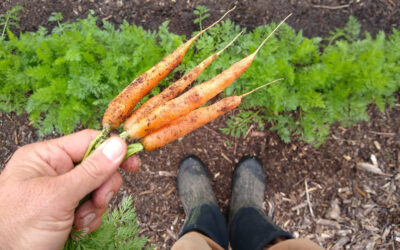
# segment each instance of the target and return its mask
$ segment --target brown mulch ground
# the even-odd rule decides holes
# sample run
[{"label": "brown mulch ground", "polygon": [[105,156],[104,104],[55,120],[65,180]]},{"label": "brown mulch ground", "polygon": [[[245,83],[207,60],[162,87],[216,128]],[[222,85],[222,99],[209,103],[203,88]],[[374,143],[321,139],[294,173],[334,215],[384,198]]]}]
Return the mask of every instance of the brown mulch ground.
[{"label": "brown mulch ground", "polygon": [[[235,163],[244,155],[255,154],[262,159],[267,176],[267,189],[265,201],[266,210],[280,226],[297,236],[310,238],[327,249],[400,249],[400,243],[400,136],[400,100],[398,97],[396,106],[381,114],[374,106],[370,108],[371,121],[360,123],[350,128],[334,127],[327,142],[318,149],[295,139],[289,144],[283,143],[275,133],[268,131],[262,132],[252,129],[244,139],[235,139],[220,133],[219,128],[225,126],[225,116],[158,151],[140,154],[142,161],[141,171],[131,174],[124,173],[124,187],[113,202],[117,204],[124,195],[133,194],[142,236],[149,236],[149,241],[162,249],[170,247],[175,240],[184,219],[183,209],[177,196],[175,175],[179,161],[186,155],[194,154],[200,157],[209,168],[212,178],[212,184],[221,208],[226,213],[229,202],[231,174]],[[237,23],[250,29],[273,20],[279,21],[290,12],[295,13],[288,23],[297,29],[303,29],[306,36],[325,36],[336,27],[343,27],[351,13],[361,22],[364,29],[374,34],[379,30],[390,32],[392,28],[400,28],[400,3],[396,0],[353,0],[299,1],[269,0],[265,1],[239,1],[238,7],[231,19]],[[112,1],[108,0],[72,1],[6,0],[0,4],[0,13],[18,3],[25,7],[21,20],[21,30],[35,30],[40,25],[51,27],[47,19],[52,11],[61,11],[67,21],[85,16],[90,8],[100,16],[118,25],[123,19],[150,29],[155,29],[165,20],[171,20],[171,30],[176,33],[189,35],[198,28],[192,24],[194,6],[205,3],[211,10],[212,16],[205,23],[213,21],[232,4],[227,1],[152,1]],[[0,168],[2,168],[14,151],[20,146],[40,140],[35,129],[30,126],[27,115],[20,115],[0,113]],[[376,174],[366,170],[366,166],[372,169],[380,169],[382,173]],[[377,163],[373,165],[372,157],[377,159]]]}]

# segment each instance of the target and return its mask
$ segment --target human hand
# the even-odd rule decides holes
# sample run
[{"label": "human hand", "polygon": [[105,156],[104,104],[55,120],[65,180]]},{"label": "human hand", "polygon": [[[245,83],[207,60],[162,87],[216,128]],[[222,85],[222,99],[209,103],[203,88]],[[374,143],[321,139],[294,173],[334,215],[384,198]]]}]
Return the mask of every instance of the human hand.
[{"label": "human hand", "polygon": [[[99,132],[92,130],[85,130],[80,132],[56,139],[24,146],[17,150],[6,166],[0,176],[0,249],[61,249],[65,243],[73,225],[86,234],[101,226],[102,215],[107,209],[108,203],[121,187],[122,179],[118,170],[126,151],[126,143],[118,137],[113,137],[105,142],[84,161],[74,168],[74,164],[81,161],[90,143]],[[129,171],[136,171],[139,166],[139,159],[135,156],[124,162],[124,168]],[[92,198],[84,203],[76,210],[80,200],[93,191]]]}]

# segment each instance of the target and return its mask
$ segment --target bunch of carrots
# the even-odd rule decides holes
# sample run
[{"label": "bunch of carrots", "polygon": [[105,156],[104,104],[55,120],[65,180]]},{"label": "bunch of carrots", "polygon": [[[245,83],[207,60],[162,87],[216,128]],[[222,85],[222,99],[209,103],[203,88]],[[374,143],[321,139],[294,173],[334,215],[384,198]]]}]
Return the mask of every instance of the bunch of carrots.
[{"label": "bunch of carrots", "polygon": [[180,46],[154,66],[131,82],[120,94],[111,101],[104,115],[102,122],[103,130],[91,143],[86,153],[85,158],[97,147],[110,136],[110,132],[124,123],[124,131],[119,136],[124,139],[139,139],[141,143],[129,144],[126,158],[141,150],[151,151],[161,147],[185,135],[207,123],[219,116],[237,107],[241,102],[243,98],[257,90],[281,79],[265,84],[243,95],[224,98],[210,106],[198,108],[222,91],[249,68],[259,50],[272,35],[290,16],[286,17],[266,38],[252,54],[237,62],[210,80],[197,85],[186,92],[178,96],[188,86],[227,48],[242,34],[240,33],[224,48],[220,51],[211,55],[181,78],[157,95],[150,99],[141,106],[132,112],[139,101],[146,95],[165,77],[176,67],[180,64],[189,48],[198,37],[221,21],[227,14],[234,10],[234,8],[227,12],[217,21]]}]

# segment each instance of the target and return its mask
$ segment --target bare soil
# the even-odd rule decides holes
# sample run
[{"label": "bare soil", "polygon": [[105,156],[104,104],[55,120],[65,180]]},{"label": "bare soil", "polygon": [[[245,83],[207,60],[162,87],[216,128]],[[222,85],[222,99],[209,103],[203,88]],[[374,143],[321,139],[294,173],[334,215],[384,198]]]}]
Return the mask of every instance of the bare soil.
[{"label": "bare soil", "polygon": [[304,34],[309,37],[320,36],[324,37],[337,27],[343,27],[348,19],[349,15],[353,15],[361,22],[363,30],[375,34],[381,30],[390,33],[394,27],[399,29],[400,2],[396,0],[261,0],[226,1],[210,0],[194,0],[190,1],[176,0],[163,0],[159,1],[149,0],[91,0],[87,1],[77,0],[3,0],[0,4],[0,13],[3,13],[12,6],[19,5],[24,7],[21,17],[21,29],[25,31],[34,31],[40,26],[51,28],[56,24],[48,23],[48,18],[52,12],[61,12],[66,20],[73,20],[86,17],[91,9],[101,19],[105,19],[117,25],[121,24],[125,20],[148,29],[154,30],[158,28],[162,22],[169,20],[171,32],[189,36],[194,31],[198,30],[198,26],[194,25],[193,21],[196,17],[192,12],[197,5],[206,5],[210,10],[211,17],[206,20],[204,24],[209,24],[218,18],[222,13],[231,8],[236,4],[237,8],[230,18],[236,23],[251,30],[256,27],[273,21],[278,22],[290,13],[294,16],[287,22],[297,30],[303,30]]},{"label": "bare soil", "polygon": [[[265,195],[265,211],[283,228],[290,231],[297,237],[306,237],[329,249],[400,249],[400,243],[400,125],[400,98],[397,98],[397,104],[383,113],[379,112],[375,106],[371,106],[369,112],[372,120],[347,128],[336,126],[332,128],[331,135],[323,146],[315,148],[294,138],[290,144],[284,144],[274,132],[251,129],[245,138],[237,139],[222,134],[218,129],[225,126],[226,118],[238,111],[233,111],[179,140],[157,151],[140,154],[142,165],[137,173],[123,173],[124,185],[111,206],[118,204],[124,196],[132,193],[142,235],[149,238],[149,242],[161,249],[169,248],[175,241],[184,220],[184,213],[176,189],[176,172],[180,159],[189,154],[194,154],[201,158],[209,168],[212,184],[220,206],[225,214],[229,204],[231,176],[235,164],[243,155],[254,154],[262,159],[267,176],[267,191]],[[242,26],[251,29],[259,25],[280,20],[290,12],[295,14],[288,22],[296,29],[303,29],[305,36],[326,36],[336,27],[341,27],[347,22],[349,15],[354,15],[362,24],[364,30],[375,34],[380,30],[390,33],[393,28],[400,28],[400,3],[396,0],[339,0],[313,1],[258,0],[237,2],[238,7],[231,19]],[[91,8],[97,15],[118,25],[125,19],[147,29],[155,29],[165,20],[171,20],[170,29],[175,33],[189,35],[199,28],[192,23],[194,19],[193,10],[199,3],[210,7],[211,17],[204,22],[210,23],[234,4],[227,1],[178,1],[171,0],[151,1],[115,1],[105,0],[93,1],[6,0],[0,3],[0,13],[17,4],[24,5],[20,27],[24,31],[35,31],[39,25],[52,28],[47,19],[51,12],[62,12],[67,21],[86,16]],[[1,170],[17,148],[26,144],[60,136],[55,134],[44,138],[39,138],[37,131],[30,125],[26,114],[21,115],[0,113],[0,168]],[[365,170],[368,162],[373,170],[378,168],[383,172],[378,174]],[[371,158],[378,160],[374,166]]]}]

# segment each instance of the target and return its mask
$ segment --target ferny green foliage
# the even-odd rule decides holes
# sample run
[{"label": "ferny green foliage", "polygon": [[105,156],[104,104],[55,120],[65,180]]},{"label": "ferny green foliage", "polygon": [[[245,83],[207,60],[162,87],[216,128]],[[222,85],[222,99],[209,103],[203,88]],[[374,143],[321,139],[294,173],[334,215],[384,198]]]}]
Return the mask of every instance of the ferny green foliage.
[{"label": "ferny green foliage", "polygon": [[[238,115],[229,119],[226,127],[222,131],[233,136],[242,136],[253,122],[262,128],[267,121],[286,143],[294,137],[302,139],[317,146],[324,142],[328,135],[332,124],[338,122],[347,127],[358,121],[368,120],[367,106],[375,103],[382,111],[394,101],[393,94],[400,88],[400,33],[396,29],[387,37],[382,31],[374,38],[367,33],[360,38],[360,25],[356,19],[351,17],[346,27],[334,30],[329,38],[308,38],[284,24],[261,50],[250,68],[225,91],[224,95],[242,94],[272,80],[280,78],[284,80],[252,94],[244,99]],[[168,22],[163,23],[158,30],[151,32],[125,22],[117,30],[110,22],[104,22],[101,29],[96,24],[96,18],[91,13],[87,18],[71,23],[61,23],[62,16],[54,12],[49,20],[59,24],[49,33],[44,27],[35,32],[26,32],[17,36],[8,31],[9,39],[0,41],[0,111],[28,112],[32,123],[37,127],[42,135],[52,132],[69,133],[79,125],[99,129],[99,120],[110,100],[137,76],[155,64],[184,41],[184,37],[168,32]],[[223,48],[242,29],[227,19],[199,38],[187,53],[183,62],[159,86],[165,87],[176,77],[188,71],[211,54]],[[239,39],[201,74],[197,82],[208,80],[255,50],[276,25],[272,23],[255,29],[242,35]],[[158,87],[151,94],[160,92]]]},{"label": "ferny green foliage", "polygon": [[124,22],[119,29],[115,29],[113,25],[107,22],[103,22],[103,30],[96,25],[96,18],[90,15],[85,19],[63,24],[58,22],[63,17],[54,13],[49,20],[60,24],[50,34],[42,27],[35,33],[21,33],[18,37],[8,31],[9,40],[0,42],[0,110],[8,112],[13,111],[20,113],[24,111],[28,112],[31,121],[39,130],[41,135],[48,134],[54,130],[66,134],[72,131],[80,124],[88,127],[99,128],[99,118],[104,111],[110,100],[115,96],[133,79],[161,60],[164,55],[169,53],[181,43],[183,38],[168,32],[167,23],[162,24],[157,33],[146,31],[139,27]]},{"label": "ferny green foliage", "polygon": [[197,16],[199,16],[192,22],[195,24],[199,23],[200,29],[201,30],[203,29],[202,25],[202,21],[209,17],[210,17],[209,10],[206,6],[200,5],[198,5],[194,11],[193,13]]},{"label": "ferny green foliage", "polygon": [[82,250],[115,249],[128,249],[132,250],[137,249],[143,249],[148,239],[144,238],[138,237],[139,231],[134,208],[132,206],[132,196],[129,196],[123,200],[119,208],[115,208],[110,214],[104,214],[101,226],[96,230],[87,236],[84,237],[80,236],[79,232],[76,232],[69,238],[64,246],[64,250]]},{"label": "ferny green foliage", "polygon": [[18,17],[19,12],[23,9],[22,6],[17,6],[19,5],[15,6],[4,14],[0,14],[0,23],[1,33],[0,40],[4,40],[5,38],[6,32],[10,27],[19,28],[19,15]]}]

